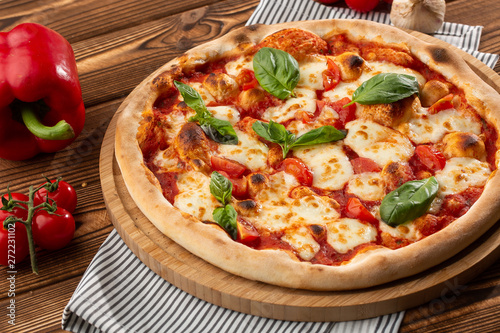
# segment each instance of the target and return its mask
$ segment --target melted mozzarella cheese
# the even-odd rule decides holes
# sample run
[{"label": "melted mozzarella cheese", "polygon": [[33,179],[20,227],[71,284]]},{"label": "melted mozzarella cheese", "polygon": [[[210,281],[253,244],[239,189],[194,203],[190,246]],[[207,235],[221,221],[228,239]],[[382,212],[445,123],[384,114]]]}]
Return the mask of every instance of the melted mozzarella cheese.
[{"label": "melted mozzarella cheese", "polygon": [[270,231],[278,231],[288,227],[291,223],[290,218],[292,214],[290,208],[292,199],[288,195],[293,188],[299,185],[295,177],[284,172],[279,172],[269,176],[269,187],[258,192],[255,199],[262,205],[261,209],[255,218],[247,218],[255,225]]},{"label": "melted mozzarella cheese", "polygon": [[191,215],[200,220],[213,220],[212,213],[215,208],[221,206],[210,192],[209,186],[210,182],[210,178],[199,172],[193,171],[189,171],[183,174],[180,174],[177,182],[177,186],[179,190],[179,194],[175,196],[174,206],[182,211]]},{"label": "melted mozzarella cheese", "polygon": [[239,141],[237,145],[228,145],[222,144],[218,146],[218,154],[223,157],[236,161],[246,166],[253,171],[262,170],[267,167],[267,156],[269,149],[266,145],[253,136],[246,133],[236,128],[235,129]]},{"label": "melted mozzarella cheese", "polygon": [[379,224],[380,231],[386,233],[393,237],[405,239],[409,240],[413,242],[421,239],[422,235],[417,229],[414,223],[407,223],[400,225],[396,227],[392,227],[383,222]]},{"label": "melted mozzarella cheese", "polygon": [[294,149],[294,155],[306,163],[313,172],[313,186],[329,190],[335,190],[342,189],[345,184],[353,174],[352,166],[344,152],[340,143],[326,143]]},{"label": "melted mozzarella cheese", "polygon": [[440,186],[438,195],[442,196],[459,193],[473,186],[484,186],[491,173],[491,171],[488,164],[472,158],[462,157],[456,157],[448,160],[444,169],[437,172],[435,176]]},{"label": "melted mozzarella cheese", "polygon": [[301,228],[285,230],[285,235],[280,239],[290,244],[298,253],[301,258],[305,260],[311,260],[316,254],[320,250],[320,245],[316,242],[314,238],[306,227],[301,227]]},{"label": "melted mozzarella cheese", "polygon": [[359,245],[370,242],[375,241],[377,236],[377,231],[373,226],[362,223],[356,219],[342,218],[337,221],[326,224],[328,230],[327,241],[337,252],[345,253]]},{"label": "melted mozzarella cheese", "polygon": [[281,123],[294,118],[297,111],[304,111],[312,116],[316,110],[316,94],[315,90],[308,89],[304,88],[297,88],[293,90],[296,96],[297,97],[292,97],[286,100],[284,104],[278,106],[272,107],[267,108],[262,117],[264,119],[269,121],[270,120]]},{"label": "melted mozzarella cheese", "polygon": [[414,148],[411,142],[399,132],[371,121],[357,119],[346,124],[346,129],[348,129],[348,134],[343,142],[356,152],[359,156],[371,159],[376,162],[379,166],[383,167],[390,162],[408,161],[413,154]]},{"label": "melted mozzarella cheese", "polygon": [[323,97],[330,99],[334,101],[339,100],[345,97],[353,98],[352,97],[352,96],[355,91],[359,86],[361,83],[357,81],[353,81],[351,82],[341,82],[333,89],[328,91],[323,94]]},{"label": "melted mozzarella cheese", "polygon": [[439,141],[447,134],[453,132],[470,132],[479,135],[481,132],[481,126],[478,122],[471,118],[464,116],[454,109],[447,109],[434,114],[419,114],[415,117],[409,120],[408,124],[405,125],[406,130],[404,131],[412,141],[419,144],[426,143],[435,143]]},{"label": "melted mozzarella cheese", "polygon": [[340,215],[336,209],[325,199],[319,196],[314,195],[311,195],[295,199],[291,203],[291,213],[290,219],[293,224],[307,225],[314,224],[322,224],[331,221],[336,220]]},{"label": "melted mozzarella cheese", "polygon": [[235,77],[237,77],[243,69],[247,69],[253,71],[253,61],[251,57],[247,56],[242,56],[235,60],[230,62],[226,63],[225,67],[226,73]]},{"label": "melted mozzarella cheese", "polygon": [[306,87],[310,89],[317,90],[323,90],[323,78],[322,73],[328,69],[327,64],[326,57],[322,56],[317,56],[309,61],[301,63],[299,68],[300,72],[300,78],[297,87]]},{"label": "melted mozzarella cheese", "polygon": [[415,76],[420,85],[425,84],[426,80],[420,73],[409,68],[397,65],[392,63],[386,62],[367,62],[368,66],[371,70],[369,71],[364,71],[364,75],[361,76],[360,81],[362,82],[378,74],[383,73],[389,73],[404,74],[408,75]]},{"label": "melted mozzarella cheese", "polygon": [[368,70],[364,70],[358,79],[350,82],[341,82],[333,89],[324,93],[324,97],[334,100],[339,100],[345,97],[351,98],[356,89],[364,82],[376,75],[382,73],[388,73],[405,74],[415,76],[420,85],[425,84],[426,80],[421,74],[411,69],[390,63],[382,62],[366,62]]},{"label": "melted mozzarella cheese", "polygon": [[240,120],[240,116],[238,111],[235,107],[229,106],[216,106],[214,107],[207,107],[207,108],[212,115],[216,118],[223,120],[229,121],[230,123],[234,125],[235,124]]},{"label": "melted mozzarella cheese", "polygon": [[365,173],[357,174],[350,178],[348,183],[347,192],[355,195],[363,200],[374,201],[383,199],[385,195],[384,185],[379,172],[366,172]]},{"label": "melted mozzarella cheese", "polygon": [[[215,99],[210,93],[203,85],[202,83],[198,82],[190,82],[189,85],[199,93],[205,103],[206,104],[210,102],[214,102],[216,101]],[[183,100],[181,95],[179,99]]]}]

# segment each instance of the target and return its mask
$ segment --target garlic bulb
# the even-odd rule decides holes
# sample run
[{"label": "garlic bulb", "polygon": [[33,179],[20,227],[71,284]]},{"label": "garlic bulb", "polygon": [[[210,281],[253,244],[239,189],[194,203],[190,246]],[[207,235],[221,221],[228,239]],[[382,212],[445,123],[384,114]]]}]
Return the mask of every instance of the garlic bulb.
[{"label": "garlic bulb", "polygon": [[394,0],[391,9],[390,17],[394,26],[418,31],[426,33],[433,33],[441,27],[444,21],[445,11],[446,5],[445,0]]}]

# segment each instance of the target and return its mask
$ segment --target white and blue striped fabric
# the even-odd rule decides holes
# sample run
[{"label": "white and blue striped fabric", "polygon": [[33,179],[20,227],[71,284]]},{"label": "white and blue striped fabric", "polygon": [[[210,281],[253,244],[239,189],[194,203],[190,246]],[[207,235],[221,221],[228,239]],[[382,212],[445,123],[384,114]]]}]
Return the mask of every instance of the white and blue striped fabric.
[{"label": "white and blue striped fabric", "polygon": [[396,333],[404,316],[403,312],[365,320],[346,322],[301,322],[277,320],[250,315],[227,309],[211,304],[195,297],[175,287],[153,272],[137,258],[121,239],[114,229],[101,247],[86,271],[63,313],[62,328],[69,331],[95,333],[99,332],[190,333],[210,333],[214,332],[229,333],[347,333],[357,332],[370,333]]},{"label": "white and blue striped fabric", "polygon": [[[203,301],[173,286],[152,271],[136,257],[122,240],[114,229],[92,261],[63,313],[62,328],[74,332],[119,332],[210,333],[214,332],[227,333],[350,333],[354,332],[373,333],[397,333],[405,312],[400,312],[366,320],[339,322],[305,322],[283,321],[249,315],[226,309]],[[375,12],[361,14],[348,9],[324,6],[311,0],[262,0],[249,20],[247,24],[263,23],[268,24],[293,21],[332,18],[353,18],[370,20],[390,24],[390,20],[388,14]],[[480,26],[473,27],[454,23],[445,23],[435,36],[470,53],[493,69],[498,59],[498,55],[482,53],[477,51],[482,30]]]}]

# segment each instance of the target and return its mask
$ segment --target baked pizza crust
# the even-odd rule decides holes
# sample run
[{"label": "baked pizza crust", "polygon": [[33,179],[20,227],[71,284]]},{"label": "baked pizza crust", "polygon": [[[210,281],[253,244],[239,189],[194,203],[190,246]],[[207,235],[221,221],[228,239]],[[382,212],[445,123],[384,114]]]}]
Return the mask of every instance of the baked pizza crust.
[{"label": "baked pizza crust", "polygon": [[417,242],[396,250],[381,248],[358,254],[352,261],[339,266],[316,265],[295,260],[281,250],[256,250],[234,241],[221,229],[200,221],[172,206],[164,197],[158,181],[150,170],[143,164],[143,157],[136,138],[143,111],[151,108],[168,76],[162,73],[172,73],[179,68],[188,72],[197,64],[216,58],[239,47],[238,51],[245,50],[245,43],[259,43],[265,36],[282,29],[294,27],[310,31],[322,37],[332,34],[343,33],[354,39],[364,38],[385,43],[405,43],[414,55],[433,69],[441,73],[451,82],[464,90],[471,105],[498,130],[500,116],[499,112],[500,98],[497,92],[479,78],[461,58],[448,49],[426,43],[396,28],[368,21],[348,20],[322,20],[279,24],[270,26],[254,25],[238,29],[218,39],[194,48],[182,56],[167,63],[152,74],[135,89],[120,107],[115,140],[116,157],[127,188],[136,204],[150,221],[165,235],[192,253],[228,272],[247,278],[284,287],[317,290],[348,290],[375,286],[419,273],[444,261],[464,249],[488,230],[498,219],[500,199],[496,192],[500,185],[500,178],[495,170],[491,175],[482,195],[467,213],[442,230]]}]

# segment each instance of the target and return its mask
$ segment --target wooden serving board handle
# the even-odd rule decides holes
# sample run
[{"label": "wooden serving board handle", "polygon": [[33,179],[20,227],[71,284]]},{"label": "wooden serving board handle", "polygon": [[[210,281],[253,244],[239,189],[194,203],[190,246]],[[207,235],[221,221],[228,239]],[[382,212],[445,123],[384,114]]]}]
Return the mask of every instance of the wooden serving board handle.
[{"label": "wooden serving board handle", "polygon": [[[158,231],[141,212],[128,193],[114,156],[114,143],[116,120],[119,110],[111,122],[104,138],[100,159],[100,175],[104,199],[113,224],[124,241],[143,263],[167,281],[194,296],[219,306],[249,314],[283,320],[298,321],[342,321],[363,319],[396,312],[420,305],[444,294],[452,285],[463,285],[487,268],[500,257],[500,225],[496,225],[486,234],[466,249],[451,259],[420,274],[384,285],[367,289],[337,292],[317,292],[284,288],[245,279],[226,272],[193,255]],[[472,69],[478,73],[484,80],[500,92],[500,76],[476,59],[462,51],[457,49]],[[411,33],[418,37],[436,44],[444,43],[447,48],[451,46],[432,37],[418,33]]]}]

